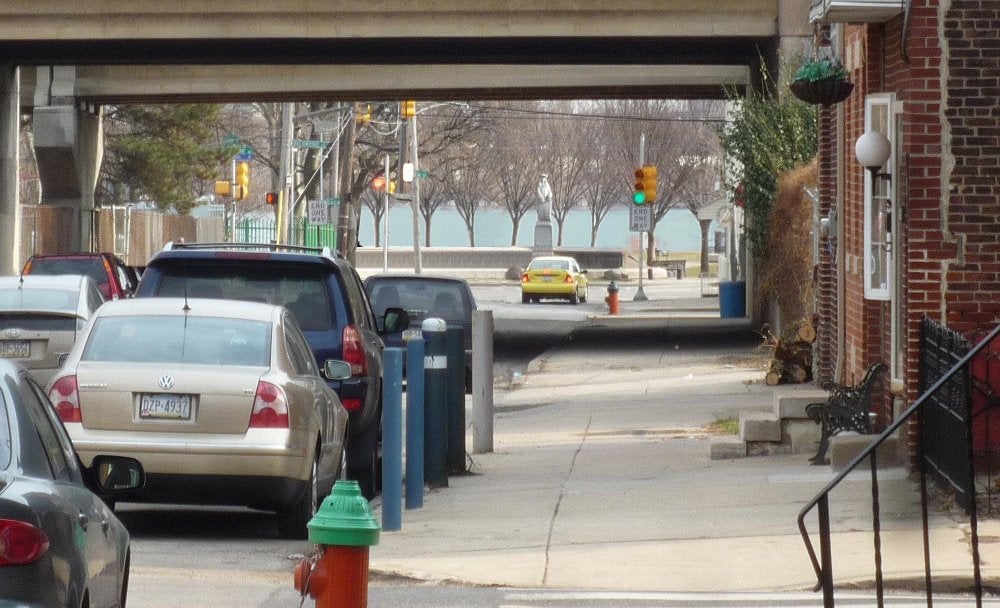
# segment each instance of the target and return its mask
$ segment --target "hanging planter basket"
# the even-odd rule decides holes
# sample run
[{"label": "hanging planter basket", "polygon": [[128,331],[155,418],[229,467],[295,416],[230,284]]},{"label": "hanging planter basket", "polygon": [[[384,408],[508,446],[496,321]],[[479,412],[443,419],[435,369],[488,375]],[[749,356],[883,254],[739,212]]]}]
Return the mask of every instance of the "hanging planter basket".
[{"label": "hanging planter basket", "polygon": [[844,101],[850,95],[855,85],[848,80],[837,78],[830,78],[812,81],[806,80],[794,80],[790,85],[791,92],[799,99],[807,103],[820,104],[827,106]]}]

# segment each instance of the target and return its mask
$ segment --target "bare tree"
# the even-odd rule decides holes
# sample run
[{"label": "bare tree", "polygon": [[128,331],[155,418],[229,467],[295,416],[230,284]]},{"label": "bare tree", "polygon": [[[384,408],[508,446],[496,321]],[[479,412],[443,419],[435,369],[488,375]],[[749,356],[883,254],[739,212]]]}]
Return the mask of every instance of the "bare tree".
[{"label": "bare tree", "polygon": [[475,221],[477,212],[483,203],[496,197],[496,173],[489,169],[490,155],[483,141],[484,137],[480,133],[479,142],[474,141],[465,147],[465,155],[453,158],[446,167],[443,178],[448,198],[452,199],[456,210],[465,222],[470,246],[475,246]]},{"label": "bare tree", "polygon": [[[537,200],[537,188],[539,173],[539,148],[531,134],[532,130],[526,127],[523,121],[511,118],[511,112],[494,118],[495,126],[492,139],[487,149],[488,153],[484,159],[492,172],[497,186],[498,202],[507,212],[511,219],[512,225],[511,246],[516,246],[520,223],[528,212],[535,207]],[[536,105],[528,102],[520,102],[503,106],[514,111],[534,111]]]},{"label": "bare tree", "polygon": [[537,139],[540,143],[540,170],[547,175],[553,192],[552,207],[552,216],[558,228],[557,245],[562,247],[564,239],[564,223],[570,211],[579,204],[583,198],[588,167],[586,161],[587,152],[594,147],[594,142],[589,133],[589,123],[568,120],[578,105],[577,102],[562,101],[544,105],[544,109],[554,111],[557,115],[544,118],[536,121],[540,126]]},{"label": "bare tree", "polygon": [[418,209],[424,221],[424,245],[428,247],[431,246],[431,225],[434,212],[448,202],[444,180],[438,175],[429,173],[427,179],[422,180],[420,191],[420,199],[418,202]]},{"label": "bare tree", "polygon": [[[641,135],[645,135],[645,163],[657,167],[658,181],[656,200],[652,205],[650,236],[669,210],[686,203],[696,184],[701,182],[706,171],[714,171],[717,145],[712,128],[686,100],[626,100],[608,103],[608,113],[622,119],[615,122],[614,137],[619,161],[633,168],[638,165],[638,152]],[[655,241],[650,237],[647,242],[647,259],[652,261]],[[631,173],[623,173],[627,181],[631,180]]]}]

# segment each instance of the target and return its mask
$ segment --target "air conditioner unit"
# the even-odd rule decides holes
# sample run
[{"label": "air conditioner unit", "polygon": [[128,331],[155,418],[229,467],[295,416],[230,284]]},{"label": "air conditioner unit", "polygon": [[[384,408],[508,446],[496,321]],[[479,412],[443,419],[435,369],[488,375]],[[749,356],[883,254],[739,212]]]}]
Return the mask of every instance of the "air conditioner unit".
[{"label": "air conditioner unit", "polygon": [[835,23],[882,23],[904,12],[904,4],[910,0],[813,0],[810,10],[810,22]]}]

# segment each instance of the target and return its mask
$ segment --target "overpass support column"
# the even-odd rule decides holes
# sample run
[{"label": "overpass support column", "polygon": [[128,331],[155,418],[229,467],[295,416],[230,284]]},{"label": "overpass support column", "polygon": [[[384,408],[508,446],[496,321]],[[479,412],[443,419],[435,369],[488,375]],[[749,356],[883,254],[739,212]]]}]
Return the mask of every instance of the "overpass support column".
[{"label": "overpass support column", "polygon": [[20,80],[18,67],[11,65],[0,65],[0,151],[0,211],[0,275],[14,273],[20,271],[20,215],[18,207],[19,169]]},{"label": "overpass support column", "polygon": [[62,239],[56,246],[59,251],[88,251],[92,245],[94,217],[94,194],[103,153],[102,108],[93,106],[79,107],[74,96],[75,68],[63,66],[38,67],[33,123],[34,144],[41,184],[42,204],[71,209],[60,219]]}]

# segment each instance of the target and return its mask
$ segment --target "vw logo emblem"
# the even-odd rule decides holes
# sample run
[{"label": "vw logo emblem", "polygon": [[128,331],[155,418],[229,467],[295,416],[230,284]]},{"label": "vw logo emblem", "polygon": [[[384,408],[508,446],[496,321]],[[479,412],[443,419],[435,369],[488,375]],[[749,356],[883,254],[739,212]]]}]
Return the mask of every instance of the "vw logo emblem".
[{"label": "vw logo emblem", "polygon": [[20,336],[21,334],[21,330],[17,328],[10,328],[6,330],[6,335],[11,338],[16,338]]},{"label": "vw logo emblem", "polygon": [[170,390],[174,385],[174,380],[172,376],[165,374],[159,378],[158,383],[159,387],[164,390]]}]

